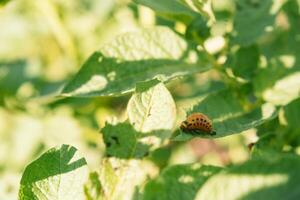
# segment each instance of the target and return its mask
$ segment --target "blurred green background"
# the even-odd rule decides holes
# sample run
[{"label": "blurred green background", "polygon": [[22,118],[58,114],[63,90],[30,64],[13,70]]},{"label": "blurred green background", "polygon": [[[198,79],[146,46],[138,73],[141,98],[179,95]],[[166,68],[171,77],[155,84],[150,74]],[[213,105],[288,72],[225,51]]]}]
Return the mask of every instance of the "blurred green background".
[{"label": "blurred green background", "polygon": [[[156,24],[171,26],[180,33],[186,28],[181,22],[176,23],[168,21],[156,16],[150,9],[132,3],[128,0],[83,0],[73,1],[51,0],[34,1],[26,0],[13,0],[5,4],[1,1],[0,8],[0,200],[16,200],[22,173],[26,165],[47,149],[60,144],[69,144],[78,148],[89,164],[91,170],[99,168],[100,160],[104,153],[104,145],[99,131],[104,125],[105,121],[125,118],[125,109],[130,96],[98,98],[74,98],[60,99],[56,97],[61,88],[70,80],[90,54],[119,34],[136,30],[142,27],[150,27]],[[244,135],[239,134],[215,140],[195,139],[187,143],[172,146],[171,156],[166,165],[178,163],[190,163],[196,161],[206,164],[222,166],[245,161],[249,156],[247,145],[257,140],[255,130],[248,130]],[[205,84],[208,76],[215,77],[214,72],[211,73],[178,80],[168,85],[179,108],[186,103],[181,97],[201,93],[200,88],[211,87]],[[217,1],[219,6],[231,11],[233,6],[232,1]],[[224,43],[222,39],[211,45],[212,51]],[[225,24],[221,24],[214,30],[219,34]],[[160,150],[162,156],[171,152]]]}]

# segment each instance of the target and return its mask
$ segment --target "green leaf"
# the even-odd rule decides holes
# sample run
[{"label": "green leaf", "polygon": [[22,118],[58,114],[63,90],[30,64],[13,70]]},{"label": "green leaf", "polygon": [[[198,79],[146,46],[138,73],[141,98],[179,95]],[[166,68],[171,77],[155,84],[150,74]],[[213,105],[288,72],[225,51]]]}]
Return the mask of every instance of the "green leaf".
[{"label": "green leaf", "polygon": [[102,194],[102,189],[101,184],[99,178],[99,176],[97,172],[94,172],[90,173],[88,182],[86,183],[84,187],[84,191],[86,196],[86,200],[99,200],[103,199]]},{"label": "green leaf", "polygon": [[231,41],[235,44],[238,44],[242,46],[247,46],[255,42],[261,35],[265,33],[266,26],[273,26],[274,22],[276,15],[275,15],[278,9],[274,10],[274,6],[276,2],[272,0],[256,1],[241,0],[236,2],[236,13],[234,17],[233,37]]},{"label": "green leaf", "polygon": [[193,40],[199,43],[199,44],[203,44],[203,43],[210,35],[210,28],[207,24],[207,21],[202,18],[204,17],[196,17],[187,27],[187,29],[185,34],[188,39]]},{"label": "green leaf", "polygon": [[299,185],[300,175],[300,157],[296,155],[282,154],[273,154],[272,157],[266,157],[258,159],[254,159],[242,164],[228,168],[210,178],[198,192],[196,200],[209,199],[243,200],[262,199],[266,199],[266,198],[274,200],[289,199],[299,199],[300,195]]},{"label": "green leaf", "polygon": [[270,66],[270,67],[260,70],[259,74],[255,77],[254,82],[254,86],[257,96],[261,96],[265,101],[272,103],[276,105],[286,105],[294,99],[298,98],[300,93],[300,71],[292,73],[297,69],[289,70],[282,67],[274,67]]},{"label": "green leaf", "polygon": [[[180,0],[186,2],[187,6],[188,4],[190,8],[191,6],[191,9],[195,9],[199,12],[205,17],[212,22],[215,22],[215,18],[212,6],[212,0]],[[190,3],[187,3],[188,2]]]},{"label": "green leaf", "polygon": [[0,97],[7,95],[15,95],[15,94],[21,85],[25,82],[30,81],[30,77],[29,79],[26,74],[27,67],[27,63],[23,60],[14,60],[16,61],[6,62],[0,62],[0,88],[1,94],[0,92]]},{"label": "green leaf", "polygon": [[300,117],[300,98],[298,98],[290,103],[284,107],[284,120],[286,124],[289,128],[293,128],[298,129],[300,130],[300,125],[299,121]]},{"label": "green leaf", "polygon": [[299,6],[296,1],[288,1],[283,7],[289,24],[289,29],[285,29],[275,32],[267,43],[261,44],[261,48],[266,60],[266,66],[258,71],[254,79],[254,84],[255,94],[259,97],[268,102],[270,102],[276,105],[286,105],[294,99],[298,98],[300,93],[300,40],[297,39],[300,32],[299,28],[300,23]]},{"label": "green leaf", "polygon": [[100,131],[104,134],[103,135],[104,141],[106,145],[106,153],[108,156],[112,156],[122,158],[132,158],[130,157],[140,158],[146,155],[149,149],[150,145],[143,143],[139,142],[138,140],[141,134],[141,133],[136,131],[129,123],[120,123],[116,125],[113,125],[106,123],[105,127]]},{"label": "green leaf", "polygon": [[62,92],[62,96],[108,96],[119,95],[133,91],[136,83],[138,82],[150,80],[157,78],[161,81],[168,81],[174,78],[208,70],[210,68],[204,63],[195,63],[187,62],[190,58],[185,58],[189,53],[187,42],[169,29],[161,27],[151,29],[146,29],[136,33],[128,33],[120,36],[110,43],[102,47],[100,52],[95,52],[84,64],[73,80],[68,83]]},{"label": "green leaf", "polygon": [[137,84],[136,91],[130,99],[127,108],[128,115],[130,123],[134,126],[136,130],[145,133],[157,130],[170,130],[173,128],[176,118],[176,106],[174,101],[170,93],[163,83],[160,83],[155,80],[149,83],[153,83],[150,86],[148,82],[144,82]]},{"label": "green leaf", "polygon": [[61,147],[53,148],[46,152],[36,160],[27,166],[23,174],[20,185],[19,196],[19,200],[30,200],[34,199],[45,200],[50,200],[54,199],[61,200],[72,200],[75,198],[79,200],[81,199],[83,200],[85,199],[83,187],[88,177],[88,169],[87,164],[85,159],[78,154],[77,149],[71,146],[67,145],[62,145]]},{"label": "green leaf", "polygon": [[257,70],[259,58],[259,52],[257,46],[253,45],[251,46],[245,47],[241,47],[235,54],[230,56],[226,64],[227,65],[232,69],[234,75],[245,79],[248,80],[252,78],[256,70]]},{"label": "green leaf", "polygon": [[154,80],[137,84],[136,91],[129,101],[127,108],[129,120],[132,125],[126,122],[115,125],[106,124],[102,130],[104,141],[106,145],[106,151],[108,156],[113,156],[121,158],[140,158],[147,155],[150,147],[156,148],[160,145],[163,139],[170,136],[176,117],[176,109],[174,101],[171,95],[164,84],[155,79]]},{"label": "green leaf", "polygon": [[213,129],[216,131],[216,135],[212,136],[205,134],[189,134],[181,132],[179,135],[174,138],[174,140],[181,141],[185,141],[194,137],[206,137],[211,138],[222,137],[241,132],[248,129],[253,128],[273,118],[277,115],[276,109],[272,106],[268,104],[250,111],[245,111],[242,107],[238,100],[238,97],[233,94],[230,90],[224,90],[217,93],[212,94],[208,96],[198,104],[194,106],[192,110],[188,114],[194,113],[198,112],[203,113],[209,117],[212,121],[213,125]]},{"label": "green leaf", "polygon": [[198,164],[189,164],[185,165],[177,165],[169,167],[163,170],[163,172],[155,179],[148,182],[145,187],[144,194],[142,200],[154,200],[158,199],[163,200],[193,200],[195,197],[199,189],[207,180],[211,176],[219,172],[221,168],[217,167],[209,166],[202,166]]},{"label": "green leaf", "polygon": [[178,0],[166,0],[162,1],[148,0],[134,0],[135,3],[144,5],[152,9],[157,13],[162,16],[168,19],[181,21],[187,24],[191,22],[192,19],[198,15],[197,13],[187,7]]},{"label": "green leaf", "polygon": [[3,5],[10,1],[11,0],[0,0],[0,8],[1,6],[2,5]]},{"label": "green leaf", "polygon": [[104,193],[104,199],[115,200],[122,200],[135,199],[137,193],[139,189],[145,182],[149,177],[149,176],[157,173],[157,169],[153,165],[153,164],[144,160],[136,160],[132,159],[128,160],[121,160],[113,158],[105,159],[101,162],[100,176],[100,180],[102,184]]},{"label": "green leaf", "polygon": [[170,145],[167,145],[160,148],[158,148],[151,152],[150,156],[149,154],[149,159],[154,163],[161,169],[167,166],[170,158],[171,157],[172,149]]}]

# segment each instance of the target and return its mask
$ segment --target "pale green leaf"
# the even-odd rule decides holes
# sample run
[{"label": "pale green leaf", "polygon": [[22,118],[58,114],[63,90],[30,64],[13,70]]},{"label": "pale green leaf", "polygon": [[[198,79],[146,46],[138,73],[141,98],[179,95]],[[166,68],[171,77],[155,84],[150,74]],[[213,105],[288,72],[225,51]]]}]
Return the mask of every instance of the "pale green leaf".
[{"label": "pale green leaf", "polygon": [[150,162],[143,160],[136,160],[132,159],[128,160],[121,160],[114,158],[110,158],[108,159],[104,159],[101,165],[100,174],[100,179],[103,188],[105,199],[114,200],[129,200],[134,199],[139,189],[145,182],[149,177],[155,175],[157,171],[156,167]]},{"label": "pale green leaf", "polygon": [[233,94],[230,90],[224,90],[217,93],[207,96],[206,98],[196,105],[193,108],[188,114],[199,112],[206,115],[212,120],[213,128],[216,132],[216,135],[210,136],[207,134],[189,134],[181,132],[179,135],[173,139],[179,141],[181,140],[185,141],[194,137],[222,137],[237,133],[239,133],[248,129],[253,128],[273,118],[277,115],[276,109],[272,106],[268,104],[254,110],[246,112],[242,107],[238,100],[238,97]]},{"label": "pale green leaf", "polygon": [[88,178],[88,167],[85,159],[79,155],[76,148],[68,145],[62,145],[61,147],[53,148],[43,154],[36,160],[27,166],[23,174],[20,185],[19,196],[20,200],[68,200],[72,200],[76,199],[81,200],[85,200],[84,189],[84,185]]},{"label": "pale green leaf", "polygon": [[97,172],[93,172],[91,173],[90,173],[88,182],[84,185],[84,190],[86,198],[86,200],[102,200],[103,198],[102,193],[102,189],[101,184],[99,178],[99,174]]},{"label": "pale green leaf", "polygon": [[[288,70],[282,68],[277,71],[269,72],[274,69],[267,68],[260,71],[260,73],[255,79],[254,85],[258,96],[262,96],[263,99],[268,102],[272,103],[276,105],[285,105],[300,96],[300,71],[282,77],[282,72],[287,75]],[[276,75],[272,77],[272,73],[276,73]],[[265,75],[264,77],[262,76]]]},{"label": "pale green leaf", "polygon": [[175,103],[170,93],[163,83],[152,82],[156,85],[149,87],[145,87],[145,83],[141,83],[137,85],[137,91],[133,95],[129,101],[127,108],[128,115],[130,123],[135,127],[135,129],[141,132],[149,132],[157,130],[170,130],[173,128],[176,117],[176,108]]},{"label": "pale green leaf", "polygon": [[265,67],[260,69],[257,72],[253,82],[256,95],[266,101],[278,105],[286,105],[294,99],[298,98],[300,93],[300,41],[298,37],[300,33],[299,29],[300,21],[300,16],[298,12],[299,7],[296,1],[288,1],[283,7],[284,10],[290,27],[276,32],[270,39],[269,43],[262,43],[260,47],[265,58]]},{"label": "pale green leaf", "polygon": [[108,44],[102,47],[100,51],[93,54],[84,64],[73,80],[66,85],[62,92],[62,96],[103,96],[118,95],[133,91],[136,83],[157,78],[162,81],[168,81],[174,78],[208,70],[209,68],[205,62],[195,64],[195,57],[191,60],[192,56],[187,58],[189,54],[189,50],[187,42],[169,29],[161,27],[157,27],[153,29],[145,29],[135,33],[128,33],[120,36]]},{"label": "pale green leaf", "polygon": [[202,166],[198,164],[189,164],[185,165],[177,165],[169,167],[163,170],[163,172],[155,179],[150,181],[146,184],[142,200],[154,200],[158,199],[163,200],[194,200],[198,190],[206,182],[208,178],[215,174],[219,172],[221,168],[217,167],[209,166]]},{"label": "pale green leaf", "polygon": [[289,200],[299,199],[300,195],[299,185],[300,181],[300,156],[285,154],[283,155],[273,154],[272,157],[265,157],[258,159],[254,159],[240,165],[230,167],[215,175],[210,178],[198,192],[196,200],[210,199],[219,200],[223,199],[230,200],[242,200],[265,199],[280,200],[284,199]]},{"label": "pale green leaf", "polygon": [[164,84],[155,79],[152,81],[139,83],[136,87],[136,91],[129,101],[127,108],[129,120],[132,125],[126,122],[115,125],[106,124],[102,130],[104,141],[106,145],[106,152],[108,156],[113,156],[121,158],[140,158],[147,155],[150,147],[156,148],[162,141],[166,137],[170,136],[176,117],[176,109],[174,101],[171,95]]}]

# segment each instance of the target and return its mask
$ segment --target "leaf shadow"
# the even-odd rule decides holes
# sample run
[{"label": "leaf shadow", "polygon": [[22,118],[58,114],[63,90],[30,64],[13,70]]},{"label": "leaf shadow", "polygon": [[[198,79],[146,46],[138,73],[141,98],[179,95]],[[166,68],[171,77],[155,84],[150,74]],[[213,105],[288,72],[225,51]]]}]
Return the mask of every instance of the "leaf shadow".
[{"label": "leaf shadow", "polygon": [[144,189],[144,199],[151,200],[160,199],[165,200],[182,199],[187,200],[191,200],[195,199],[198,190],[208,179],[212,175],[219,172],[222,168],[210,166],[199,166],[191,164],[186,165],[182,164],[180,165],[175,165],[165,169],[162,172],[157,178],[149,181],[146,185]]},{"label": "leaf shadow", "polygon": [[22,177],[21,184],[24,183],[29,184],[27,183],[32,183],[58,175],[67,173],[75,170],[87,164],[86,160],[82,157],[74,161],[72,160],[74,157],[77,150],[75,147],[63,144],[59,149],[55,148],[51,149],[45,153],[36,160],[27,166],[24,172]]},{"label": "leaf shadow", "polygon": [[[271,185],[267,184],[253,190],[245,193],[237,199],[239,200],[266,199],[279,200],[284,199],[291,200],[300,198],[300,185],[299,187],[300,173],[296,168],[300,166],[300,161],[298,156],[287,154],[277,156],[272,157],[274,158],[266,157],[262,157],[258,159],[251,165],[243,164],[240,166],[233,167],[235,168],[227,174],[232,175],[247,175],[252,176],[259,175],[273,177]],[[290,169],[292,165],[294,169]],[[278,183],[276,181],[278,177]]]},{"label": "leaf shadow", "polygon": [[94,52],[88,59],[77,74],[65,87],[62,92],[61,96],[80,96],[84,97],[97,96],[117,96],[133,91],[137,82],[141,82],[157,78],[161,81],[167,81],[179,76],[183,76],[188,74],[192,74],[198,72],[202,72],[211,68],[202,63],[203,67],[199,67],[199,63],[189,63],[184,60],[186,56],[184,52],[183,57],[177,60],[171,59],[149,59],[128,61],[110,57],[106,57],[100,52]]},{"label": "leaf shadow", "polygon": [[107,123],[101,131],[103,135],[104,142],[106,146],[106,157],[114,157],[126,159],[133,158],[137,159],[141,159],[144,157],[149,155],[149,151],[159,147],[165,139],[169,138],[171,134],[171,130],[155,130],[150,132],[144,133],[135,130],[133,126],[127,122],[123,122],[116,125],[112,125]]}]

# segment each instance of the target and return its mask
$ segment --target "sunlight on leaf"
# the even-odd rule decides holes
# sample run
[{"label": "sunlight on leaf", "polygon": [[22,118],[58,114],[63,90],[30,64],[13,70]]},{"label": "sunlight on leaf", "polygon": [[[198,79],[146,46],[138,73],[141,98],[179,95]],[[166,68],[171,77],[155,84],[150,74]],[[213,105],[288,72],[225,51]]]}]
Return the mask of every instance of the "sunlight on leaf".
[{"label": "sunlight on leaf", "polygon": [[229,135],[239,133],[248,129],[253,128],[277,116],[277,112],[274,106],[267,104],[259,108],[246,112],[242,107],[237,98],[230,90],[224,90],[217,93],[208,96],[203,100],[192,108],[192,110],[188,112],[188,115],[192,113],[198,112],[203,113],[209,117],[212,121],[213,125],[213,129],[216,131],[216,135],[212,136],[205,134],[189,134],[181,132],[172,140],[179,141],[185,141],[194,137],[203,137],[212,138],[228,136]]},{"label": "sunlight on leaf", "polygon": [[136,130],[143,132],[149,132],[155,130],[170,130],[173,128],[176,117],[176,108],[175,103],[170,93],[163,83],[157,83],[153,87],[144,88],[144,91],[139,92],[142,83],[137,85],[137,92],[135,92],[129,101],[127,108],[128,115],[130,123],[134,126]]},{"label": "sunlight on leaf", "polygon": [[[98,75],[93,75],[90,80],[89,80],[78,88],[72,92],[66,95],[67,96],[78,96],[82,94],[96,92],[94,91],[99,91],[103,90],[106,86],[108,82],[106,78],[102,76]],[[108,77],[110,77],[112,76],[108,74]],[[112,78],[109,79],[112,80]]]},{"label": "sunlight on leaf", "polygon": [[76,199],[80,200],[84,200],[85,198],[83,189],[84,185],[88,178],[88,168],[85,159],[78,154],[77,149],[71,146],[63,145],[58,148],[53,148],[46,152],[40,157],[27,166],[23,174],[20,185],[19,196],[19,200],[30,200],[34,199],[45,200],[55,199],[60,200],[72,200]]},{"label": "sunlight on leaf", "polygon": [[136,33],[127,33],[120,36],[106,45],[103,46],[100,51],[92,54],[83,65],[79,72],[75,76],[65,87],[62,92],[61,96],[114,96],[119,95],[133,91],[136,83],[143,81],[151,80],[158,77],[160,81],[166,82],[175,78],[199,72],[203,72],[211,69],[205,61],[198,61],[193,58],[188,58],[189,52],[189,48],[187,42],[169,29],[164,27],[157,27],[152,29],[144,29]]},{"label": "sunlight on leaf", "polygon": [[145,160],[133,160],[135,159],[127,160],[121,160],[114,158],[104,159],[101,166],[100,173],[100,180],[103,185],[104,197],[110,200],[127,200],[134,199],[135,195],[139,192],[139,187],[148,179],[146,178],[152,177],[158,173],[157,168],[151,163]]},{"label": "sunlight on leaf", "polygon": [[210,178],[198,192],[196,200],[209,199],[219,199],[234,200],[239,199],[243,200],[258,199],[265,199],[267,196],[269,199],[280,200],[284,195],[284,199],[297,199],[300,194],[297,183],[300,177],[299,169],[300,165],[300,161],[299,156],[278,154],[274,153],[272,158],[266,158],[254,159],[240,165],[230,167],[217,174]]},{"label": "sunlight on leaf", "polygon": [[189,164],[185,165],[176,165],[165,168],[159,176],[153,180],[150,181],[146,184],[144,193],[143,200],[155,200],[159,198],[161,200],[182,200],[180,199],[189,200],[193,200],[197,194],[197,190],[202,186],[209,177],[219,172],[221,168],[217,167],[209,166],[202,166],[199,164]]},{"label": "sunlight on leaf", "polygon": [[276,105],[285,105],[291,101],[292,100],[300,96],[300,72],[296,72],[282,79],[277,81],[275,85],[271,88],[264,91],[263,94],[263,98],[267,101],[272,103]]},{"label": "sunlight on leaf", "polygon": [[266,27],[273,25],[276,15],[275,14],[279,9],[283,2],[282,1],[274,7],[276,1],[272,0],[256,1],[252,1],[242,0],[236,2],[236,7],[237,11],[234,18],[234,22],[233,39],[232,41],[234,44],[238,44],[242,46],[247,46],[255,42],[261,35],[265,33]]},{"label": "sunlight on leaf", "polygon": [[86,200],[101,200],[102,198],[102,191],[101,184],[99,178],[99,176],[97,172],[93,172],[91,173],[90,173],[88,182],[86,183],[84,187],[84,191],[86,196]]}]

